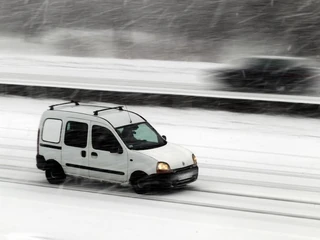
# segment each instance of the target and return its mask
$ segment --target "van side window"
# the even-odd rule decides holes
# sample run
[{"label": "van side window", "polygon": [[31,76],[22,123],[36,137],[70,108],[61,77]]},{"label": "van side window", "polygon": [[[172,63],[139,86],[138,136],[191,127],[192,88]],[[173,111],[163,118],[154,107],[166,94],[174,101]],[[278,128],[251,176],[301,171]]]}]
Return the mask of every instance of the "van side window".
[{"label": "van side window", "polygon": [[70,122],[67,122],[65,134],[64,143],[68,146],[76,147],[81,148],[85,148],[87,145],[88,129],[88,125],[85,123],[78,122],[72,121],[68,121]]},{"label": "van side window", "polygon": [[113,134],[110,130],[104,127],[96,125],[93,125],[92,130],[92,147],[97,150],[100,150],[112,152],[116,149],[120,147],[120,145],[119,143]]},{"label": "van side window", "polygon": [[43,125],[42,138],[43,141],[54,143],[58,143],[60,142],[60,138],[62,125],[62,120],[58,119],[46,119]]}]

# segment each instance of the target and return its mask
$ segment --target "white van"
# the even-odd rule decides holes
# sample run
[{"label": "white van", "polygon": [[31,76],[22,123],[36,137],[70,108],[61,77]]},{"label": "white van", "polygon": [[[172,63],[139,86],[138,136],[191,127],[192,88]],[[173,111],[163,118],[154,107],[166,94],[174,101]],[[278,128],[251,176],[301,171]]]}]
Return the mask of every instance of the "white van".
[{"label": "white van", "polygon": [[49,183],[56,184],[63,183],[67,175],[82,177],[117,183],[131,183],[136,193],[144,193],[155,187],[180,187],[195,181],[198,176],[197,158],[190,151],[181,147],[167,142],[165,136],[160,136],[156,130],[139,114],[126,110],[122,106],[114,107],[108,107],[78,103],[74,101],[50,106],[42,115],[38,132],[37,153],[37,168],[43,170]]}]

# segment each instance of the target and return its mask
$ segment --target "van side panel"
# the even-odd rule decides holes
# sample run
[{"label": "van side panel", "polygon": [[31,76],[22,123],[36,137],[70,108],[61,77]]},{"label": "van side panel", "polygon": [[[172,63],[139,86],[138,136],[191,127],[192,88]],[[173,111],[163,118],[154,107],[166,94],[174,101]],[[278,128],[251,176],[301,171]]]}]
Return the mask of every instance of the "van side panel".
[{"label": "van side panel", "polygon": [[129,157],[130,159],[128,167],[128,174],[129,180],[131,175],[131,174],[136,171],[142,171],[149,175],[154,174],[156,173],[156,169],[158,161],[157,160],[143,154],[139,152],[130,150],[129,153]]},{"label": "van side panel", "polygon": [[61,152],[62,154],[61,146],[60,149],[56,149],[49,147],[47,147],[43,145],[40,143],[40,148],[39,155],[43,156],[45,159],[46,160],[52,159],[55,160],[61,164]]}]

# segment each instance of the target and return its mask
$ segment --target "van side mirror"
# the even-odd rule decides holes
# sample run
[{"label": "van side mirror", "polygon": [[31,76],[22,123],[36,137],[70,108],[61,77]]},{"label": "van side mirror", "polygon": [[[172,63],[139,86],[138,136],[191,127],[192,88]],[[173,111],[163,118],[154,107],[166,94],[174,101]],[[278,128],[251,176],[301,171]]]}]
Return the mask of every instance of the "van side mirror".
[{"label": "van side mirror", "polygon": [[165,140],[167,140],[167,137],[164,135],[162,135],[162,138]]},{"label": "van side mirror", "polygon": [[122,154],[123,152],[123,150],[121,146],[115,147],[117,146],[113,147],[110,149],[110,153],[115,153]]},{"label": "van side mirror", "polygon": [[117,152],[118,154],[122,154],[123,152],[123,151],[122,147],[119,147]]}]

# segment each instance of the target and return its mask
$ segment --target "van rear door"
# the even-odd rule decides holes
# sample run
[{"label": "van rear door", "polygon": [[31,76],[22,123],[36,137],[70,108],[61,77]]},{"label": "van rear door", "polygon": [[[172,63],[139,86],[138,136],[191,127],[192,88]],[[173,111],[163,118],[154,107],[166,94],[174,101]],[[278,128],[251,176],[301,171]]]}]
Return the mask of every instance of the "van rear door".
[{"label": "van rear door", "polygon": [[57,118],[49,118],[51,117],[42,120],[38,130],[37,143],[37,168],[44,170],[45,164],[45,160],[51,159],[61,163],[61,148],[62,150],[61,144],[62,120]]}]

